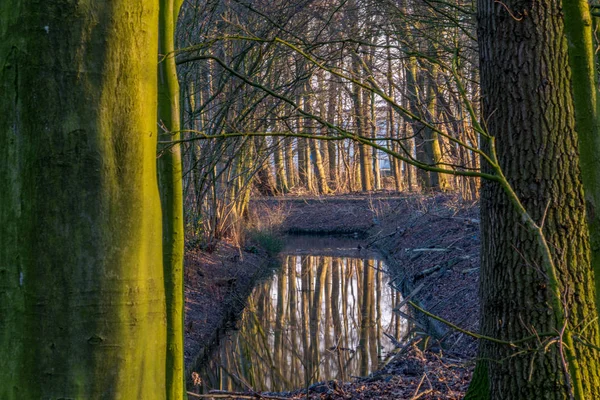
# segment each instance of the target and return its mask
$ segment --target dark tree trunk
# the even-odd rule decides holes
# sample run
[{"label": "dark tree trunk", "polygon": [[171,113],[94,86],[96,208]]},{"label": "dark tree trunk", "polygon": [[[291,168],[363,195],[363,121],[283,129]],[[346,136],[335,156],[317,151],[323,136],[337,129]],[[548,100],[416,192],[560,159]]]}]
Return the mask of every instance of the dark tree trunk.
[{"label": "dark tree trunk", "polygon": [[[567,62],[567,45],[564,37],[560,1],[546,0],[526,3],[515,1],[502,3],[480,0],[478,9],[483,117],[491,135],[496,138],[498,157],[501,168],[531,217],[540,224],[544,219],[543,231],[552,251],[570,328],[576,335],[586,325],[583,337],[598,346],[598,329],[596,323],[591,323],[597,316],[594,300],[594,279],[590,265],[590,254],[578,160],[578,152]],[[555,310],[550,309],[551,300],[546,276],[539,270],[543,263],[540,249],[531,230],[525,227],[505,193],[497,183],[484,182],[482,186],[481,211],[482,237],[481,294],[482,299],[481,328],[483,334],[505,340],[517,340],[531,335],[556,332]],[[526,343],[530,350],[518,354],[516,349],[486,341],[481,342],[480,357],[494,362],[480,361],[469,396],[474,399],[565,399],[570,397],[557,343],[545,347],[534,340]],[[580,383],[584,394],[578,398],[592,399],[600,396],[598,353],[576,342],[574,351],[581,370],[569,378],[572,384]]]}]

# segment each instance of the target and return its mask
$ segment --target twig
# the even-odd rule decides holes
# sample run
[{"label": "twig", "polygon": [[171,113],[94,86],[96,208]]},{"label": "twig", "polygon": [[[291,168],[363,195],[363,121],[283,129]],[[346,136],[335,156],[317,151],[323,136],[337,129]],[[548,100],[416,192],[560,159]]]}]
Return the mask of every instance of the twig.
[{"label": "twig", "polygon": [[402,343],[397,340],[393,335],[389,334],[386,332],[382,332],[383,334],[384,335],[390,339],[396,348],[401,348],[403,347]]},{"label": "twig", "polygon": [[394,236],[395,235],[400,232],[401,233],[403,233],[405,231],[401,229],[398,229],[396,230],[390,234],[381,237],[377,237],[365,246],[367,248],[371,247],[374,243],[383,239]]},{"label": "twig", "polygon": [[412,400],[416,400],[424,396],[433,392],[433,390],[431,389],[427,389],[411,399]]},{"label": "twig", "polygon": [[443,265],[444,264],[438,264],[433,267],[426,269],[416,274],[415,275],[415,279],[421,279],[426,277],[436,272],[441,269],[442,269]]},{"label": "twig", "polygon": [[446,248],[415,248],[417,249],[412,249],[412,252],[445,252],[450,250]]},{"label": "twig", "polygon": [[421,283],[418,287],[413,290],[410,294],[403,299],[403,301],[394,308],[393,311],[398,311],[421,291],[425,285],[424,283]]},{"label": "twig", "polygon": [[508,341],[495,338],[479,334],[463,329],[452,323],[440,317],[425,310],[410,300],[408,303],[414,308],[431,318],[443,323],[456,330],[462,333],[475,338],[485,340],[499,344],[507,345],[511,347],[516,348],[518,344],[526,342],[541,336],[555,336],[557,333],[547,333],[535,335],[512,341]]},{"label": "twig", "polygon": [[418,398],[422,396],[422,394],[418,394],[419,391],[425,378],[426,374],[424,373],[416,389],[414,394],[411,399],[412,400],[418,399]]}]

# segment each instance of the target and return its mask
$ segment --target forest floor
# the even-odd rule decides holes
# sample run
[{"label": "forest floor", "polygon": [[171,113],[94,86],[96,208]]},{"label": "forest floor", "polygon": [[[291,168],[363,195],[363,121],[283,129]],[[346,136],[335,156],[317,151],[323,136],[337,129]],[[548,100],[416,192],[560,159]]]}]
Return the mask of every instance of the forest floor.
[{"label": "forest floor", "polygon": [[[345,195],[318,197],[265,198],[252,201],[251,210],[256,220],[278,225],[281,233],[328,234],[349,234],[362,238],[363,248],[375,248],[385,256],[392,280],[405,296],[427,310],[467,330],[477,331],[479,304],[477,293],[479,274],[479,214],[477,205],[467,204],[450,195],[400,195],[383,192],[369,195]],[[400,350],[391,362],[369,376],[358,378],[351,382],[324,382],[312,385],[307,396],[305,389],[282,393],[247,394],[252,398],[367,399],[459,399],[463,397],[471,377],[477,345],[473,339],[415,311],[412,315],[412,322],[419,333],[406,344],[398,344]],[[190,358],[202,352],[201,345],[216,340],[216,327],[223,327],[225,304],[237,304],[234,312],[240,311],[267,258],[266,254],[240,251],[228,244],[222,244],[212,255],[190,250],[186,257],[186,321],[200,321],[200,325],[186,323],[186,367],[197,365]]]}]

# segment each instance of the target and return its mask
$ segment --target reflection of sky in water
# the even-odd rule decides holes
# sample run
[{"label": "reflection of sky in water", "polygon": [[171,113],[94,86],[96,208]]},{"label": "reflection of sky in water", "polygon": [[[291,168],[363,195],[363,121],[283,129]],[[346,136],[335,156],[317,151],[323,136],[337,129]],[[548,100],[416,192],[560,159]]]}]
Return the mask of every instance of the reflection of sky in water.
[{"label": "reflection of sky in water", "polygon": [[[354,251],[352,257],[312,256],[293,251],[291,255],[286,256],[281,269],[273,279],[258,286],[249,300],[249,305],[237,325],[240,330],[228,333],[203,375],[209,389],[243,390],[250,388],[257,390],[282,390],[303,387],[307,380],[311,383],[332,379],[348,379],[352,376],[365,375],[373,371],[394,347],[385,332],[399,339],[407,333],[406,321],[391,310],[403,300],[400,294],[390,287],[383,262],[372,258],[364,259]],[[317,253],[328,254],[321,249]]]}]

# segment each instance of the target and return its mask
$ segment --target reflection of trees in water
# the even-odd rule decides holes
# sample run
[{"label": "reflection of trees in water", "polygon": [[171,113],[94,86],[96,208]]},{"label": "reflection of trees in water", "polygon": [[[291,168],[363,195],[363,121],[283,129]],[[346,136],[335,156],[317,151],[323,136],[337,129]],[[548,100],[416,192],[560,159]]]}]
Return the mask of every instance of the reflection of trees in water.
[{"label": "reflection of trees in water", "polygon": [[248,302],[248,307],[238,323],[239,331],[229,334],[203,373],[205,383],[209,388],[233,390],[245,389],[281,391],[321,380],[336,379],[346,380],[352,375],[367,375],[393,347],[387,338],[381,338],[383,331],[399,338],[407,331],[405,321],[391,310],[402,301],[402,296],[388,285],[387,277],[382,271],[382,262],[377,260],[339,257],[303,256],[288,256],[276,277],[256,288]]}]

